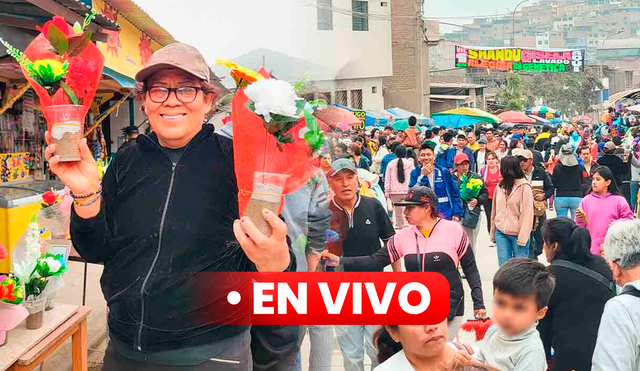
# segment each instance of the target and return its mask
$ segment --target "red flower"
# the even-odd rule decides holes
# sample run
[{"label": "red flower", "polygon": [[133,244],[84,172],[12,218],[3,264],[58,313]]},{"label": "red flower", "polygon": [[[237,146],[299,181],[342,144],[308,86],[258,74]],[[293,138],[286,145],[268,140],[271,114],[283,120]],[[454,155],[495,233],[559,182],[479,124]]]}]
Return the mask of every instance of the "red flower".
[{"label": "red flower", "polygon": [[65,78],[66,84],[72,89],[79,99],[82,99],[88,92],[92,90],[92,84],[96,79],[95,77],[97,70],[95,61],[80,57],[76,57],[69,60],[68,72]]},{"label": "red flower", "polygon": [[54,25],[63,32],[63,34],[69,38],[69,35],[73,33],[70,27],[64,19],[63,17],[59,16],[54,16],[52,20],[45,23],[42,28],[36,26],[36,29],[44,34],[45,38],[49,39],[48,38],[48,33],[50,25]]},{"label": "red flower", "polygon": [[14,287],[15,285],[12,281],[11,283],[4,285],[0,284],[0,300],[3,299],[10,301],[15,301],[18,299],[17,298],[14,294]]},{"label": "red flower", "polygon": [[45,192],[42,196],[43,201],[48,205],[54,205],[57,199],[57,194],[50,190],[50,191]]},{"label": "red flower", "polygon": [[[8,252],[6,247],[1,243],[0,244],[0,260],[8,258]],[[0,281],[2,281],[2,276],[0,276]]]}]

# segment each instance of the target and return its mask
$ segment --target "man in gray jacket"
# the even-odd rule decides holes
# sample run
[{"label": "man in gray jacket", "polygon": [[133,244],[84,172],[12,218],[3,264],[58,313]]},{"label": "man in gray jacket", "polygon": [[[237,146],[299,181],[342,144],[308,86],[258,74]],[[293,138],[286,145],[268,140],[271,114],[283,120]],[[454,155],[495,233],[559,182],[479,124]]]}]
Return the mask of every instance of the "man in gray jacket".
[{"label": "man in gray jacket", "polygon": [[640,219],[614,222],[607,232],[604,248],[605,256],[612,269],[614,279],[619,285],[623,286],[621,294],[609,300],[604,309],[592,362],[592,371],[633,371],[640,370]]},{"label": "man in gray jacket", "polygon": [[[298,190],[285,196],[285,202],[282,215],[288,228],[288,233],[293,251],[296,256],[297,272],[314,272],[322,268],[319,264],[322,251],[325,249],[327,232],[333,214],[329,209],[329,188],[327,180],[321,169],[316,174]],[[330,369],[332,360],[333,338],[333,326],[311,325],[309,326],[300,326],[300,330],[297,347],[298,354],[293,367],[294,371],[300,369],[300,345],[308,329],[311,343],[309,371]],[[223,135],[233,139],[232,123],[228,123],[219,132]],[[256,333],[257,325],[252,330],[252,336],[269,338],[269,330]],[[263,330],[267,329],[261,326]]]}]

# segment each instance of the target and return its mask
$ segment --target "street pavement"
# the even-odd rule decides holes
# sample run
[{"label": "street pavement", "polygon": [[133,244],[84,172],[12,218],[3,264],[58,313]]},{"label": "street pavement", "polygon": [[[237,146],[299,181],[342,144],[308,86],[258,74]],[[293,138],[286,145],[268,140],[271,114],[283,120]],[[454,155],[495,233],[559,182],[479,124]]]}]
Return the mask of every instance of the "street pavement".
[{"label": "street pavement", "polygon": [[[86,304],[93,308],[88,320],[89,370],[94,371],[99,371],[106,346],[106,303],[103,297],[99,282],[103,267],[99,265],[88,264]],[[487,231],[484,213],[483,213],[477,242],[476,259],[481,277],[485,303],[490,316],[492,295],[492,279],[498,267],[497,253],[495,246],[490,246],[489,235]],[[82,296],[84,263],[70,262],[68,272],[65,276],[66,287],[56,297],[57,302],[78,305],[82,305]],[[71,370],[71,353],[70,340],[67,343],[49,357],[45,362],[41,371],[50,371]],[[334,335],[334,343],[332,365],[331,371],[344,371],[340,349]],[[473,319],[473,305],[470,295],[470,290],[467,281],[463,279],[465,288],[465,318]],[[303,370],[308,370],[309,351],[310,347],[308,336],[304,338],[302,346],[302,360]],[[474,342],[474,334],[460,332],[459,339],[463,342],[471,344]],[[372,362],[365,356],[365,367],[368,371]],[[548,217],[555,217],[555,212],[548,212]],[[544,260],[544,255],[541,255],[540,260]]]}]

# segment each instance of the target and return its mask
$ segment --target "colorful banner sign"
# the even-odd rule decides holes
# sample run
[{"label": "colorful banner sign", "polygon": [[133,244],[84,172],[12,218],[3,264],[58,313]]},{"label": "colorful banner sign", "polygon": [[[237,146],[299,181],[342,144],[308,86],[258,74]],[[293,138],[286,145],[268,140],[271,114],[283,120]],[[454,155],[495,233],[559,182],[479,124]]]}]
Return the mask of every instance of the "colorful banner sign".
[{"label": "colorful banner sign", "polygon": [[161,48],[161,45],[142,32],[134,26],[112,6],[102,0],[93,0],[93,8],[110,20],[117,22],[121,29],[117,31],[104,30],[103,32],[109,35],[107,43],[97,42],[98,47],[105,57],[105,66],[117,72],[133,79],[136,73],[146,65],[153,52]]},{"label": "colorful banner sign", "polygon": [[566,71],[579,72],[584,71],[585,65],[585,51],[572,49],[570,50],[544,50],[513,48],[495,48],[471,47],[456,46],[455,51],[455,63],[456,67],[465,68],[479,68],[500,70],[531,71],[562,72]]},{"label": "colorful banner sign", "polygon": [[5,183],[20,180],[25,180],[29,179],[30,161],[30,153],[8,153],[6,154],[0,154],[0,183]]},{"label": "colorful banner sign", "polygon": [[357,130],[364,130],[365,128],[366,112],[362,110],[355,110],[352,112],[361,122],[361,124],[356,126],[354,124],[353,128]]}]

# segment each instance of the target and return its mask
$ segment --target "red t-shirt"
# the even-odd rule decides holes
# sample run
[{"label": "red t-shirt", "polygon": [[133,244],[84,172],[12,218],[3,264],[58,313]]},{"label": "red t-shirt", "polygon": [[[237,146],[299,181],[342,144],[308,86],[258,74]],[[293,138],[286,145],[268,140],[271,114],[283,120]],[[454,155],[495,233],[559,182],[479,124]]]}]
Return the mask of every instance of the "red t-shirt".
[{"label": "red t-shirt", "polygon": [[493,198],[494,192],[496,187],[499,183],[501,179],[501,176],[499,168],[498,168],[496,172],[492,174],[487,166],[485,169],[485,173],[484,177],[485,185],[487,189],[489,198],[491,201]]}]

